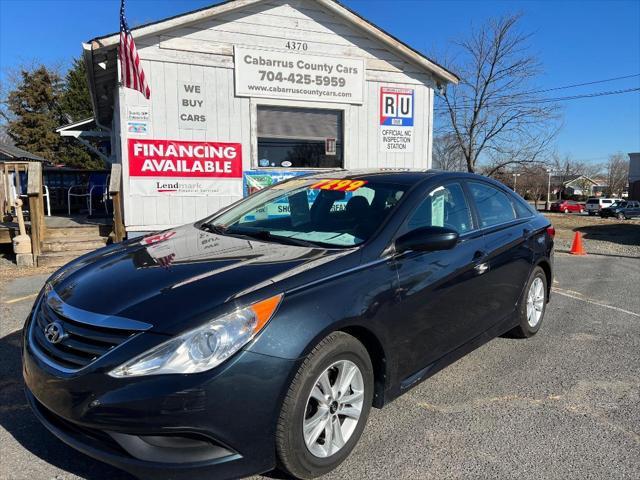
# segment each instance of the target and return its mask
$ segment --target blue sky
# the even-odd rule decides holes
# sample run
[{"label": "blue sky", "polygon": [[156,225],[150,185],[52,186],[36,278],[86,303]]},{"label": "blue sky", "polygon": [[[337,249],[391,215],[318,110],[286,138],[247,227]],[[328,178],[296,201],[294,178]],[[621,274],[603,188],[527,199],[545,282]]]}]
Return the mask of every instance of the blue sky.
[{"label": "blue sky", "polygon": [[[533,33],[532,47],[542,60],[545,70],[539,81],[540,88],[549,88],[640,73],[640,1],[610,0],[606,1],[523,1],[342,0],[346,5],[421,51],[433,55],[446,50],[447,44],[464,36],[473,24],[478,25],[489,17],[511,12],[523,13],[522,28]],[[2,75],[9,68],[36,60],[48,64],[68,65],[69,59],[81,53],[81,42],[100,35],[117,31],[119,1],[115,0],[0,0],[0,71]],[[563,102],[563,128],[557,140],[556,150],[561,154],[570,154],[578,160],[603,162],[610,153],[640,151],[640,91],[621,95]],[[127,0],[127,16],[131,26],[164,18],[215,3],[211,0]],[[640,76],[631,79],[554,92],[558,96],[640,87]]]}]

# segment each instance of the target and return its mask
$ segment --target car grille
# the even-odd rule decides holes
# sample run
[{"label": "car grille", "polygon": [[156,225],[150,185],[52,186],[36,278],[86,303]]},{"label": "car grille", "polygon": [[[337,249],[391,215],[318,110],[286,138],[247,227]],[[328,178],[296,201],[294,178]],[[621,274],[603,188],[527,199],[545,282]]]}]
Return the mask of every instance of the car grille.
[{"label": "car grille", "polygon": [[[111,328],[75,320],[62,315],[51,307],[44,298],[36,308],[30,333],[32,345],[37,346],[37,351],[45,361],[64,371],[76,371],[88,365],[137,334],[138,330]],[[57,343],[53,343],[46,338],[45,333],[46,328],[54,322],[58,323],[64,333],[62,339]]]}]

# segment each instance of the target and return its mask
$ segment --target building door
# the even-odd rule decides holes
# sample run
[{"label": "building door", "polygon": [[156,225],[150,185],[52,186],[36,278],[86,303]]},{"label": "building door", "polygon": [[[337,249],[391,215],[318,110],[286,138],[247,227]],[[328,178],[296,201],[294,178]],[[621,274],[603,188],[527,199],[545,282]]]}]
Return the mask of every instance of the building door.
[{"label": "building door", "polygon": [[332,110],[259,105],[257,109],[257,126],[258,166],[268,168],[298,168],[302,169],[319,168],[342,168],[344,163],[343,120],[343,112],[339,110]]}]

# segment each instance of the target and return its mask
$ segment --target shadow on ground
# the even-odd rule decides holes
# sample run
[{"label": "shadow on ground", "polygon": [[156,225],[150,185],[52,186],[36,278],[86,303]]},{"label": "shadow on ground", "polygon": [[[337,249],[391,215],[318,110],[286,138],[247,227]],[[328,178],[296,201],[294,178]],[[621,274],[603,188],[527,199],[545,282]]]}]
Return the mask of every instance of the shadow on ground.
[{"label": "shadow on ground", "polygon": [[605,241],[622,245],[630,245],[635,246],[640,245],[640,224],[636,223],[617,223],[611,224],[607,223],[602,225],[584,226],[572,229],[575,231],[579,231],[583,234],[585,239],[594,240]]},{"label": "shadow on ground", "polygon": [[89,478],[93,480],[134,480],[128,474],[76,452],[53,436],[45,427],[41,425],[29,409],[23,390],[23,384],[21,372],[21,331],[17,331],[0,339],[0,425],[23,447],[33,454],[49,464],[83,478]]}]

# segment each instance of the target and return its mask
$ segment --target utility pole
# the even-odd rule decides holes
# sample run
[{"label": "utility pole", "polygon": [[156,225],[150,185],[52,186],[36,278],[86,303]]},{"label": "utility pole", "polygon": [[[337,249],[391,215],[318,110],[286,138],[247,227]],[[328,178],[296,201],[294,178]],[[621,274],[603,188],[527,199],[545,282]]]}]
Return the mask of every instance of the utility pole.
[{"label": "utility pole", "polygon": [[546,171],[548,174],[548,183],[547,196],[547,200],[545,206],[545,210],[548,211],[550,210],[550,192],[551,176],[553,172],[552,169],[547,169]]}]

